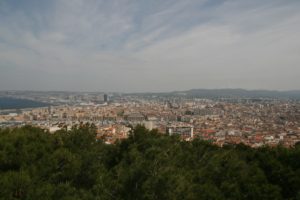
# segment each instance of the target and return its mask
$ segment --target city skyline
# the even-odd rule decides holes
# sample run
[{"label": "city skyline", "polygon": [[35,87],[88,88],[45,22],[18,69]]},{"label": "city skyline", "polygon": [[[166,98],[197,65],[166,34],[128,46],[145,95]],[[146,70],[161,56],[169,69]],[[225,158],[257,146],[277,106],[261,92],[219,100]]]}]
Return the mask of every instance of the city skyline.
[{"label": "city skyline", "polygon": [[195,88],[205,88],[209,89],[230,88],[281,90],[299,90],[300,80],[298,76],[300,72],[300,41],[297,36],[300,32],[299,24],[300,20],[300,2],[293,0],[239,1],[235,0],[199,1],[195,0],[139,1],[132,0],[120,1],[85,1],[81,0],[71,1],[63,0],[45,1],[30,0],[26,1],[2,0],[0,4],[0,90],[71,91],[132,92],[157,92],[180,91]]}]

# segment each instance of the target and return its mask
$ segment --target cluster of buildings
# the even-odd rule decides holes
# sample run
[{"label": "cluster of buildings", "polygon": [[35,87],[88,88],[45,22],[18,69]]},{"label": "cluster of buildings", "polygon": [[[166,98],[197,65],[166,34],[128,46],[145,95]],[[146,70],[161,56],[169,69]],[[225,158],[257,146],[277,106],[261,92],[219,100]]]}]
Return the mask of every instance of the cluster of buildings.
[{"label": "cluster of buildings", "polygon": [[107,94],[100,98],[93,97],[84,101],[72,103],[64,102],[63,104],[47,107],[21,110],[19,113],[10,113],[0,114],[0,126],[17,126],[28,124],[41,127],[50,131],[51,133],[63,128],[71,129],[74,125],[87,122],[95,124],[97,131],[97,139],[102,139],[110,144],[120,139],[128,138],[131,128],[139,124],[144,125],[148,130],[157,129],[161,134],[178,135],[183,139],[189,141],[195,138],[199,138],[210,141],[221,146],[228,144],[234,144],[243,143],[252,147],[283,145],[289,147],[294,145],[300,141],[300,102],[287,100],[265,99],[218,99],[214,100],[204,99],[189,99],[181,97],[164,97],[120,96],[110,99]]}]

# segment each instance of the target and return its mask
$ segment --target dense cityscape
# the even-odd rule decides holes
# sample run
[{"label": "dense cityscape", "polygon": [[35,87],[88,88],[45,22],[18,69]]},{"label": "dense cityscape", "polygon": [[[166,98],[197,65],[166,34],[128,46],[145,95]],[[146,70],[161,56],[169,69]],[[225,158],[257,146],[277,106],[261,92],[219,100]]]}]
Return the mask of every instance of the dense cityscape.
[{"label": "dense cityscape", "polygon": [[20,93],[8,92],[2,95],[2,96],[23,98],[41,102],[48,106],[34,108],[18,109],[4,109],[0,110],[0,127],[11,127],[29,125],[40,127],[52,133],[61,129],[71,130],[72,127],[87,123],[94,124],[97,129],[97,139],[104,139],[106,143],[111,144],[119,140],[127,138],[132,128],[139,124],[144,126],[150,130],[157,129],[161,134],[178,135],[184,140],[188,141],[198,138],[209,141],[220,146],[227,144],[235,144],[242,143],[252,147],[271,146],[282,145],[288,147],[294,146],[300,139],[300,102],[297,100],[269,98],[194,98],[186,97],[183,93],[179,96],[147,95],[114,94],[94,93],[70,93],[58,92],[48,93],[28,92]]}]

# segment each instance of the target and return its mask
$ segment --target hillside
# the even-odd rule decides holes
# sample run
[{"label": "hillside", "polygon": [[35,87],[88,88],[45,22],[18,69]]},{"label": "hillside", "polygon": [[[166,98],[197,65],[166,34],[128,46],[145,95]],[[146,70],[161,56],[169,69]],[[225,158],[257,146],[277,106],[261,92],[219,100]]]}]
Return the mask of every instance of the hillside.
[{"label": "hillside", "polygon": [[264,98],[281,99],[285,99],[300,100],[300,91],[296,90],[287,91],[265,90],[255,90],[235,89],[191,89],[193,90],[177,91],[170,92],[152,93],[133,93],[128,95],[146,96],[150,96],[173,97],[182,97],[182,96],[190,98],[209,98],[207,99],[213,98],[211,99],[220,98]]}]

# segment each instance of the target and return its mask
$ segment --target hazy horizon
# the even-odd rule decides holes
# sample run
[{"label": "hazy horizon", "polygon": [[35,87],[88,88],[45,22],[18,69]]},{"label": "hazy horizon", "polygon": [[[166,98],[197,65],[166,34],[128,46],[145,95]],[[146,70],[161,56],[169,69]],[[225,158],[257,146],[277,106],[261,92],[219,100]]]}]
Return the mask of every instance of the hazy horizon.
[{"label": "hazy horizon", "polygon": [[78,91],[72,90],[0,90],[0,92],[41,92],[41,93],[45,92],[45,93],[49,92],[49,93],[53,92],[57,92],[76,93],[105,93],[109,94],[118,93],[128,94],[151,93],[164,93],[181,92],[185,92],[195,90],[206,90],[210,91],[225,90],[241,90],[250,92],[257,91],[277,92],[299,92],[300,94],[300,90],[282,90],[262,89],[254,89],[234,88],[210,88],[212,89],[206,88],[192,88],[190,89],[183,90],[179,90],[159,91],[142,91],[132,92],[112,91],[100,91],[94,90],[96,91],[91,91],[81,90],[83,91],[77,90]]},{"label": "hazy horizon", "polygon": [[251,1],[237,0],[188,0],[184,1],[174,0],[137,1],[137,0],[112,1],[94,0],[87,1],[81,0],[55,0],[51,1],[41,0],[1,0],[0,5],[0,91],[14,90],[41,91],[118,92],[130,93],[139,92],[165,92],[189,90],[194,88],[217,89],[241,88],[249,90],[299,90],[300,80],[300,38],[300,0],[255,0]]}]

